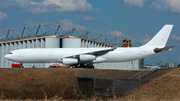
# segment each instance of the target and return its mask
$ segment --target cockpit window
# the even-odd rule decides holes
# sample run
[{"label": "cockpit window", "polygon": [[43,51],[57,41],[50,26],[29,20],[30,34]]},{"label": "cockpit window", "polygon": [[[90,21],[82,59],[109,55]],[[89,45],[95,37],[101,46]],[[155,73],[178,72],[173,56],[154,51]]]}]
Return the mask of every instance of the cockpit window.
[{"label": "cockpit window", "polygon": [[11,52],[9,53],[7,54],[14,54]]}]

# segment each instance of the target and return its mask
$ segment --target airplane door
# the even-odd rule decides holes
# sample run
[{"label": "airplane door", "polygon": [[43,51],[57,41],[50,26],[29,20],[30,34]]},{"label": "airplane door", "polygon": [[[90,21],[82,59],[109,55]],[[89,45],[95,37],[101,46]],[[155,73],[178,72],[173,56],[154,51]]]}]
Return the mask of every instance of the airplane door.
[{"label": "airplane door", "polygon": [[138,55],[142,55],[142,49],[138,49]]},{"label": "airplane door", "polygon": [[18,51],[17,56],[17,57],[21,57],[21,51]]},{"label": "airplane door", "polygon": [[51,49],[49,52],[49,56],[53,56],[53,51]]}]

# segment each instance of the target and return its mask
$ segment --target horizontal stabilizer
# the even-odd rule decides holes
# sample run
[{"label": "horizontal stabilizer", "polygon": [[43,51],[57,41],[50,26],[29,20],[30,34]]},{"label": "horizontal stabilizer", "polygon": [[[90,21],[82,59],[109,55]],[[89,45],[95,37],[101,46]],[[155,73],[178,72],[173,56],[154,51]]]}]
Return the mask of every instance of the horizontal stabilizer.
[{"label": "horizontal stabilizer", "polygon": [[155,48],[154,51],[156,53],[164,52],[169,50],[173,48],[174,47],[176,46],[166,46],[168,47],[160,48]]}]

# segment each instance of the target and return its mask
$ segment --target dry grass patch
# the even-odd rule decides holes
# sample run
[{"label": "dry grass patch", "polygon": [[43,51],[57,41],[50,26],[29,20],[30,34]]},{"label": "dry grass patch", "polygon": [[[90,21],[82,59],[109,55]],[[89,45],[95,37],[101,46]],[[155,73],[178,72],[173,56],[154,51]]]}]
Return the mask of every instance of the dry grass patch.
[{"label": "dry grass patch", "polygon": [[0,70],[0,94],[2,94],[4,99],[5,98],[16,99],[20,98],[24,99],[28,98],[33,99],[37,99],[44,98],[44,96],[47,96],[47,98],[50,98],[56,95],[60,96],[64,98],[69,97],[73,97],[77,96],[74,94],[78,91],[74,91],[73,89],[79,90],[78,89],[73,87],[77,87],[77,82],[75,83],[71,83],[73,82],[69,70],[65,69],[14,69],[12,70]]},{"label": "dry grass patch", "polygon": [[150,101],[160,101],[160,100],[162,101],[167,100],[165,101],[169,100],[168,101],[170,100],[175,101],[179,101],[180,99],[180,69],[176,69],[172,71],[171,72],[164,75],[160,77],[155,79],[147,84],[143,86],[138,90],[137,90],[132,94],[125,97],[125,99],[132,99],[137,100],[150,99]]}]

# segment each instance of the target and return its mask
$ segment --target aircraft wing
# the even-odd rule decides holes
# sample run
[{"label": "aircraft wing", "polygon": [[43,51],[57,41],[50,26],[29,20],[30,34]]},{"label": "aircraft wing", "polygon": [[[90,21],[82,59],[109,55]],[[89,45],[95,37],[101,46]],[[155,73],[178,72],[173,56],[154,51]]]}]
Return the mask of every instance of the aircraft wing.
[{"label": "aircraft wing", "polygon": [[89,54],[97,56],[100,56],[105,54],[111,51],[115,51],[113,50],[117,49],[118,45],[117,45],[113,47],[112,48],[99,51],[95,51],[91,53],[86,53]]},{"label": "aircraft wing", "polygon": [[[100,50],[90,52],[84,53],[82,54],[87,54],[96,56],[100,56],[105,54],[111,51],[115,51],[113,50],[117,49],[118,45],[117,45],[113,47],[108,49]],[[73,58],[77,57],[83,53],[79,54],[75,54],[68,56],[63,57],[65,58]]]},{"label": "aircraft wing", "polygon": [[167,46],[163,48],[155,48],[154,51],[155,53],[159,53],[164,52],[170,50],[174,47],[176,46]]}]

